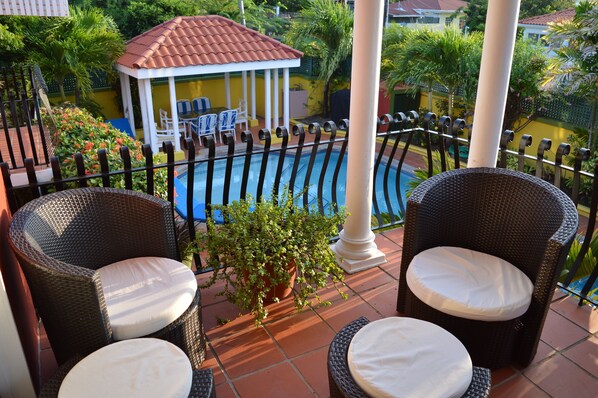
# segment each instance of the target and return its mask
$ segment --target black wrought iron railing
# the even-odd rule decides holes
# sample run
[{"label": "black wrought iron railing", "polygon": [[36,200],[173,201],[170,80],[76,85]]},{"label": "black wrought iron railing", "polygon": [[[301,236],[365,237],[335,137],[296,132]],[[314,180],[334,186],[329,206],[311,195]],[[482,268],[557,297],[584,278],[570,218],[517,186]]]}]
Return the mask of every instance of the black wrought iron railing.
[{"label": "black wrought iron railing", "polygon": [[[344,119],[337,124],[328,121],[322,125],[294,126],[292,133],[281,127],[275,130],[276,143],[269,129],[260,130],[257,139],[248,131],[241,134],[242,143],[237,143],[229,132],[224,137],[224,146],[217,146],[211,136],[204,139],[205,148],[197,151],[193,139],[186,139],[187,159],[175,162],[173,145],[167,142],[161,147],[167,162],[154,165],[154,156],[149,145],[144,145],[145,166],[132,168],[128,148],[121,147],[122,168],[111,170],[105,150],[98,151],[100,173],[89,173],[80,153],[73,156],[77,171],[77,176],[62,176],[59,158],[50,158],[53,175],[52,182],[37,182],[34,161],[30,158],[24,162],[30,184],[19,187],[12,187],[10,166],[5,162],[0,165],[11,210],[15,211],[27,201],[52,191],[92,185],[113,186],[119,180],[126,189],[132,189],[134,176],[142,176],[146,193],[157,194],[156,184],[166,185],[165,196],[188,221],[185,226],[190,238],[195,239],[196,224],[205,221],[213,204],[226,204],[251,194],[257,198],[276,194],[287,186],[291,192],[300,194],[303,205],[323,213],[337,211],[344,199],[346,173],[343,169],[347,156],[348,137],[350,133],[349,122]],[[406,178],[413,179],[413,175],[407,176],[401,172],[410,167],[407,157],[425,157],[423,178],[448,169],[464,167],[469,141],[465,122],[428,113],[421,120],[417,112],[399,113],[381,117],[378,124],[374,177],[372,221],[373,230],[399,226],[403,223],[405,204],[403,183]],[[593,174],[582,171],[582,165],[587,159],[590,152],[580,148],[571,166],[565,160],[572,150],[567,143],[557,146],[554,162],[544,158],[553,145],[549,140],[541,140],[534,156],[526,153],[533,143],[531,137],[523,135],[516,151],[507,149],[507,144],[513,140],[513,133],[506,130],[501,140],[498,166],[517,168],[549,181],[568,193],[576,204],[587,202],[587,221],[559,283],[562,288],[594,305],[598,305],[596,257],[598,253],[598,238],[594,237],[595,222],[598,205],[598,165]],[[165,181],[155,181],[155,175],[166,175]],[[160,169],[166,169],[166,173],[154,173]],[[419,148],[414,156],[413,147]]]},{"label": "black wrought iron railing", "polygon": [[5,67],[0,69],[0,162],[6,162],[13,169],[23,168],[25,159],[31,158],[36,166],[48,164],[51,153],[49,142],[42,122],[38,100],[37,85],[35,81],[33,67]]}]

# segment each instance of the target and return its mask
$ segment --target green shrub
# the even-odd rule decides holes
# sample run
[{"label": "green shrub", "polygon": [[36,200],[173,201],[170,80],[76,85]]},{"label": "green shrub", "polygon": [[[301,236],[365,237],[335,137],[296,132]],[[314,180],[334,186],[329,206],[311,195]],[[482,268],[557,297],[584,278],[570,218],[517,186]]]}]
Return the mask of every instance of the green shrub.
[{"label": "green shrub", "polygon": [[[64,178],[78,176],[74,157],[74,153],[81,153],[84,160],[86,176],[100,173],[100,165],[97,151],[104,148],[107,152],[108,163],[111,171],[123,170],[123,162],[120,153],[121,148],[125,146],[129,148],[132,168],[145,167],[145,159],[143,155],[141,142],[134,140],[124,133],[99,119],[95,119],[88,111],[73,107],[54,107],[51,121],[49,115],[44,115],[45,126],[51,126],[52,140],[54,144],[54,154],[61,160],[61,170]],[[155,195],[166,199],[167,193],[166,168],[154,170],[154,185]],[[133,172],[133,190],[146,192],[147,188],[145,171]],[[111,186],[117,188],[125,188],[124,175],[111,177]],[[102,186],[102,178],[93,178],[88,180],[88,186]]]}]

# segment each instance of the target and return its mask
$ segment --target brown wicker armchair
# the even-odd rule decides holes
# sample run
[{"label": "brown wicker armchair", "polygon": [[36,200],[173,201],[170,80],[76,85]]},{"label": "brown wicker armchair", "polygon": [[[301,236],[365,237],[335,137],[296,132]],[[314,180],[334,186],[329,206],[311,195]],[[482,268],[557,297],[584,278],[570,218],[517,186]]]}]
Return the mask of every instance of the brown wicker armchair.
[{"label": "brown wicker armchair", "polygon": [[[421,184],[408,199],[398,296],[397,310],[405,315],[432,322],[448,330],[461,340],[468,350],[475,366],[498,368],[515,361],[524,366],[530,363],[536,352],[541,332],[561,268],[567,255],[578,225],[578,214],[572,201],[556,187],[538,178],[509,170],[486,168],[452,170],[433,177]],[[508,261],[525,274],[533,284],[531,304],[523,315],[512,320],[492,322],[468,319],[449,315],[425,304],[410,289],[406,280],[407,271],[414,256],[425,250],[440,246],[454,246],[489,254]]]},{"label": "brown wicker armchair", "polygon": [[[98,270],[105,265],[132,258],[150,256],[179,259],[171,204],[161,199],[138,192],[108,188],[83,188],[63,191],[38,198],[27,204],[15,213],[9,232],[10,243],[18,258],[30,288],[37,311],[43,322],[57,361],[61,364],[76,356],[85,356],[114,341]],[[189,357],[193,368],[199,368],[205,356],[205,339],[201,319],[200,293],[198,288],[191,304],[181,316],[167,326],[148,336],[168,340],[182,349]]]}]

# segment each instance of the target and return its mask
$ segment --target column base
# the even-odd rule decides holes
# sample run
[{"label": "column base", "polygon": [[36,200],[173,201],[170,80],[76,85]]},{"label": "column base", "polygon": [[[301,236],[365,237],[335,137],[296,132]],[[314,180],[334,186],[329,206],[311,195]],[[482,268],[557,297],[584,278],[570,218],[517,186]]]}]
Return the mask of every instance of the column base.
[{"label": "column base", "polygon": [[351,274],[368,269],[378,266],[387,262],[385,255],[380,250],[376,250],[376,253],[367,259],[354,260],[343,258],[335,251],[333,246],[332,250],[337,254],[337,260],[339,263],[339,265],[346,273]]},{"label": "column base", "polygon": [[351,239],[345,236],[343,230],[339,235],[340,238],[331,248],[337,257],[337,261],[342,269],[349,274],[375,267],[386,262],[386,257],[377,247],[374,241],[374,235],[372,232],[370,238],[363,241],[359,241]]}]

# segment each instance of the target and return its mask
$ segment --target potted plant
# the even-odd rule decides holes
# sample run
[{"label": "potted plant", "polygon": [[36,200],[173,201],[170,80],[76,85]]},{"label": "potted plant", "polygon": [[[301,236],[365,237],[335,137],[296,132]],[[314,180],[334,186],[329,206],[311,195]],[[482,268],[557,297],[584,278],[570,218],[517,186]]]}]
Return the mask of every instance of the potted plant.
[{"label": "potted plant", "polygon": [[281,196],[257,201],[250,197],[246,200],[235,201],[226,206],[214,205],[211,212],[225,222],[217,226],[213,217],[207,220],[207,232],[199,237],[195,248],[201,254],[208,255],[202,265],[214,269],[212,276],[202,287],[210,286],[219,280],[225,281],[223,291],[219,293],[244,310],[250,309],[258,326],[269,314],[265,305],[276,302],[292,293],[297,311],[309,304],[331,304],[318,296],[317,289],[324,287],[331,280],[341,296],[347,298],[337,287],[342,282],[343,272],[336,262],[336,257],[329,247],[329,239],[337,234],[337,226],[345,221],[344,211],[327,216],[294,204],[300,195],[294,197],[285,189]]}]

